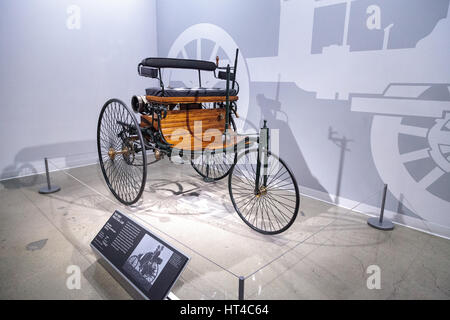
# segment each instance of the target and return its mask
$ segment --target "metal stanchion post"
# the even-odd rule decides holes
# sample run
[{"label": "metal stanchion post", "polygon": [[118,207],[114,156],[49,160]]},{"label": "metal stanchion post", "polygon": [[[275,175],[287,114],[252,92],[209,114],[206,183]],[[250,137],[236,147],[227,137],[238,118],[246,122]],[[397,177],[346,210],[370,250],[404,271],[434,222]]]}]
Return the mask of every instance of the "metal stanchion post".
[{"label": "metal stanchion post", "polygon": [[60,191],[61,188],[58,186],[51,186],[49,171],[48,166],[48,161],[46,157],[45,160],[45,166],[46,172],[47,186],[45,186],[39,189],[39,193],[44,194],[48,194]]},{"label": "metal stanchion post", "polygon": [[244,284],[245,278],[242,276],[240,276],[239,279],[238,297],[239,300],[244,300]]},{"label": "metal stanchion post", "polygon": [[373,217],[368,219],[367,223],[371,226],[377,229],[382,230],[390,230],[394,229],[394,225],[390,220],[386,219],[384,219],[384,213],[386,197],[388,186],[386,183],[384,186],[382,202],[380,213],[380,217],[379,218]]}]

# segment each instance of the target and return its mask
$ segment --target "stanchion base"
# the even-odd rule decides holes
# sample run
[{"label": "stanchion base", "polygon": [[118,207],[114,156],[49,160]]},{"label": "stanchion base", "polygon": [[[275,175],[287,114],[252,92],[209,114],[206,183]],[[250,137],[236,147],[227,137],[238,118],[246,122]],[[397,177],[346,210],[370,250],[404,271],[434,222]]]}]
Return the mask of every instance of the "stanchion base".
[{"label": "stanchion base", "polygon": [[383,219],[383,220],[380,224],[379,218],[377,217],[372,217],[367,220],[368,225],[370,225],[370,226],[380,230],[392,230],[394,229],[394,225],[391,221],[387,219]]},{"label": "stanchion base", "polygon": [[49,194],[57,192],[61,190],[62,189],[58,186],[52,186],[49,190],[48,186],[46,186],[39,189],[39,191],[40,194]]}]

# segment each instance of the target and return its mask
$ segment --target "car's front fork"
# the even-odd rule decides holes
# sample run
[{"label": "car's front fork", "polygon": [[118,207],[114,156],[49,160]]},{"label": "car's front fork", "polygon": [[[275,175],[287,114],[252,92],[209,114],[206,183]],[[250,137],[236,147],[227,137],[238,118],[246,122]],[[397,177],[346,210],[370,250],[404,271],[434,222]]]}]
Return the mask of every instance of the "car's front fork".
[{"label": "car's front fork", "polygon": [[[258,150],[256,168],[256,173],[254,194],[258,196],[263,195],[267,192],[266,187],[267,189],[268,168],[269,146],[269,129],[266,124],[267,122],[265,119],[263,126],[260,131],[258,142]],[[261,173],[263,179],[260,181]]]}]

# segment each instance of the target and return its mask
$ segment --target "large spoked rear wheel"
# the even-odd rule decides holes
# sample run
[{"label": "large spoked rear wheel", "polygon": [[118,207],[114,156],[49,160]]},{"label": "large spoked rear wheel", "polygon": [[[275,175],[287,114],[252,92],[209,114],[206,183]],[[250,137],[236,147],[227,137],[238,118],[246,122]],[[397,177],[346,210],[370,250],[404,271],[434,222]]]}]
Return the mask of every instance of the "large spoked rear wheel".
[{"label": "large spoked rear wheel", "polygon": [[285,231],[291,226],[295,219],[299,209],[300,199],[297,182],[294,176],[282,159],[268,152],[267,161],[267,179],[264,186],[263,165],[260,166],[259,188],[255,191],[257,172],[257,160],[258,150],[253,149],[248,152],[241,153],[231,171],[229,177],[229,191],[232,203],[235,209],[244,222],[253,229],[264,234],[277,234]]},{"label": "large spoked rear wheel", "polygon": [[[229,148],[225,151],[220,149],[218,150],[205,150],[200,154],[191,159],[191,165],[200,176],[202,176],[204,181],[209,182],[216,181],[225,178],[229,173],[232,167],[236,161],[237,155],[233,148]],[[231,127],[236,133],[236,126],[232,117],[231,120]]]},{"label": "large spoked rear wheel", "polygon": [[105,103],[100,113],[97,131],[97,143],[100,165],[106,182],[113,195],[123,204],[130,205],[136,202],[142,195],[145,186],[147,171],[147,162],[145,148],[141,131],[138,123],[132,112],[128,109],[124,103],[117,99],[111,99]]}]

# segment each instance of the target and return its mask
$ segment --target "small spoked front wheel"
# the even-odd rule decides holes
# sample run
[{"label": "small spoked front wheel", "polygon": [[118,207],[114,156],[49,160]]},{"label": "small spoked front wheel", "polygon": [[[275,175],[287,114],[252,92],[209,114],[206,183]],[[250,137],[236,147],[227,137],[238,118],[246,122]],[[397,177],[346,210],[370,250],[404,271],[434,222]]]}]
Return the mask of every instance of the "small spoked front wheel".
[{"label": "small spoked front wheel", "polygon": [[146,264],[142,271],[142,274],[145,279],[150,283],[154,281],[158,274],[159,268],[157,263],[155,262],[150,262]]},{"label": "small spoked front wheel", "polygon": [[121,100],[111,99],[105,103],[100,113],[97,131],[97,145],[100,165],[107,185],[115,197],[123,204],[130,205],[138,201],[144,190],[147,172],[147,166],[146,151],[141,131],[138,122],[132,113]]},{"label": "small spoked front wheel", "polygon": [[[229,177],[229,191],[231,200],[236,211],[244,222],[253,229],[264,234],[277,234],[286,231],[293,223],[298,213],[300,202],[300,197],[297,183],[294,176],[283,160],[269,152],[265,153],[259,160],[260,165],[258,165],[258,150],[254,149],[247,152],[241,153],[238,157],[236,163],[231,170]],[[264,170],[264,161],[268,165]],[[258,184],[256,182],[259,175]]]}]

